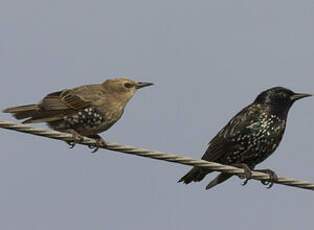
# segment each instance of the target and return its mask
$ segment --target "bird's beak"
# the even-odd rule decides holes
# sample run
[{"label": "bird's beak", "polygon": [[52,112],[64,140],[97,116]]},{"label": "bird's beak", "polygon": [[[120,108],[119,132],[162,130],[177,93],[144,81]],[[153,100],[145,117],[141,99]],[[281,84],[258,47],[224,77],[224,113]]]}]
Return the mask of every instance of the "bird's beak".
[{"label": "bird's beak", "polygon": [[291,96],[291,100],[294,101],[307,97],[313,96],[313,94],[307,94],[299,93],[295,93],[295,94]]},{"label": "bird's beak", "polygon": [[136,85],[136,89],[138,89],[150,86],[155,85],[153,83],[149,82],[138,82]]}]

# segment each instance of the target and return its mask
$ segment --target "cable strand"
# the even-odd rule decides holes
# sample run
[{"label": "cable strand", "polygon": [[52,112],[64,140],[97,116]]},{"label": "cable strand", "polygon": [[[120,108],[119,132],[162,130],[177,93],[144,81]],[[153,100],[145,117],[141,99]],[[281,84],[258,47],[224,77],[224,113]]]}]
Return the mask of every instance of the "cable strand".
[{"label": "cable strand", "polygon": [[[107,146],[101,148],[113,151],[143,157],[164,161],[180,164],[191,166],[201,167],[220,172],[232,174],[239,176],[243,175],[244,171],[243,169],[227,165],[223,165],[218,163],[201,160],[196,160],[189,157],[181,156],[176,154],[157,151],[150,150],[142,148],[135,147],[128,145],[123,145],[115,143],[108,143],[107,141]],[[0,120],[0,128],[12,130],[19,132],[25,133],[48,138],[65,141],[73,141],[73,137],[72,134],[59,132],[52,130],[38,128],[23,124]],[[273,183],[289,186],[301,188],[310,190],[314,190],[314,184],[309,182],[286,177],[278,177],[278,180]],[[266,180],[270,179],[268,174],[256,171],[252,171],[252,179],[259,180]],[[84,137],[82,141],[77,144],[88,145],[95,145],[96,141],[90,138]]]}]

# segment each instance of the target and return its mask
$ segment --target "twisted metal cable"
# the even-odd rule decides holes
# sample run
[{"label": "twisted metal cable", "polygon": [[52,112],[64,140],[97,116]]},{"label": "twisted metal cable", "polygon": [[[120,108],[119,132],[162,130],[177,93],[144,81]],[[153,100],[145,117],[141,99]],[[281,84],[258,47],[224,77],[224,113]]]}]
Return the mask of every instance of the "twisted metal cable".
[{"label": "twisted metal cable", "polygon": [[[175,154],[157,151],[150,150],[142,148],[135,147],[127,145],[122,145],[115,143],[108,143],[107,141],[107,146],[101,148],[109,150],[153,159],[165,161],[192,166],[203,167],[215,171],[232,174],[239,176],[241,176],[245,173],[243,169],[231,166],[219,164],[214,162],[210,162],[202,160],[195,160],[189,157],[180,156]],[[21,124],[8,121],[4,121],[0,120],[0,128],[13,130],[24,133],[65,141],[73,141],[73,137],[72,134],[59,132],[57,131],[32,127],[28,125]],[[286,177],[278,177],[278,180],[273,183],[275,183],[295,187],[311,190],[314,190],[314,184],[309,182]],[[252,179],[259,180],[268,180],[270,179],[269,175],[261,172],[252,171]],[[96,141],[90,138],[84,137],[79,144],[86,145],[95,145]]]}]

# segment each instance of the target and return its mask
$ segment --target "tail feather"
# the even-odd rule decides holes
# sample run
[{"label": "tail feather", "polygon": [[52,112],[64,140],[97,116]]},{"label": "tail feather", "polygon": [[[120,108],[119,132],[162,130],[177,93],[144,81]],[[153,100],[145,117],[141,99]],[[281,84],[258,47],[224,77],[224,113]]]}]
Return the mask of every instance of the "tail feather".
[{"label": "tail feather", "polygon": [[5,113],[10,113],[17,119],[24,119],[30,117],[31,117],[35,114],[39,112],[40,109],[37,104],[28,104],[30,105],[25,105],[21,106],[11,107],[4,110],[2,111]]},{"label": "tail feather", "polygon": [[31,104],[27,105],[13,107],[10,107],[3,110],[4,113],[14,113],[25,112],[30,111],[39,110],[39,108],[37,104]]},{"label": "tail feather", "polygon": [[206,186],[206,190],[207,190],[214,187],[215,186],[222,183],[234,175],[231,174],[221,173]]},{"label": "tail feather", "polygon": [[181,182],[185,182],[183,183],[188,184],[192,182],[192,181],[195,182],[201,181],[210,171],[195,167],[193,167],[189,172],[178,181],[178,183]]},{"label": "tail feather", "polygon": [[54,121],[62,119],[64,115],[60,111],[56,111],[52,110],[53,111],[48,111],[44,110],[41,108],[36,104],[28,104],[30,105],[26,105],[13,107],[11,107],[4,110],[2,111],[6,113],[11,113],[15,118],[20,120],[23,119],[27,119],[22,122],[24,123],[32,123],[47,122]]}]

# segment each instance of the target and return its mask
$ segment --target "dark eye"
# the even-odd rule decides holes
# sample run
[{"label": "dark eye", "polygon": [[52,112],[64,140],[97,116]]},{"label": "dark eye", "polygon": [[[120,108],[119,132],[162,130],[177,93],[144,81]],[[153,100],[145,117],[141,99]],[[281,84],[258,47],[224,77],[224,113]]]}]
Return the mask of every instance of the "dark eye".
[{"label": "dark eye", "polygon": [[132,88],[133,86],[134,85],[130,83],[126,83],[123,85],[127,88]]}]

